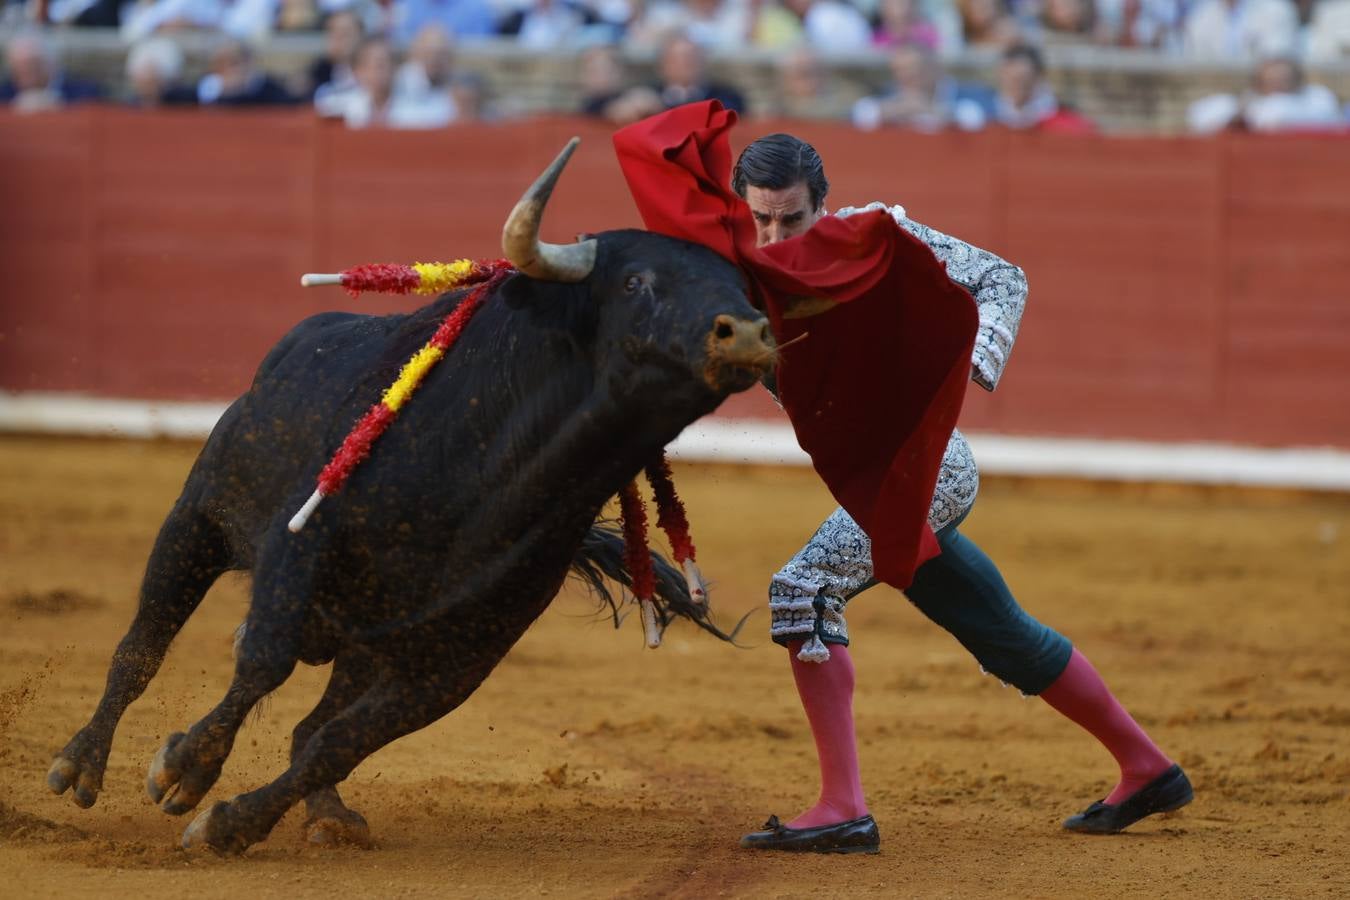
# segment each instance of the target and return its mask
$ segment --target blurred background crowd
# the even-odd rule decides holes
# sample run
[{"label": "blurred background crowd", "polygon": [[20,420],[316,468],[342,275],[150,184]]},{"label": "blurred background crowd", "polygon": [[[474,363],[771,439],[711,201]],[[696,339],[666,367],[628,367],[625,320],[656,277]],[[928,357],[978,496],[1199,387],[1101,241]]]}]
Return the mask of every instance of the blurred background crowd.
[{"label": "blurred background crowd", "polygon": [[1150,73],[1187,86],[1177,131],[1343,131],[1350,129],[1350,0],[0,0],[4,69],[0,101],[18,111],[48,110],[86,101],[148,107],[287,106],[358,127],[439,128],[461,122],[544,113],[579,113],[622,124],[680,103],[713,97],[749,116],[849,120],[859,129],[975,130],[993,127],[1078,132],[1137,130],[1149,122],[1114,113],[1148,91]]}]

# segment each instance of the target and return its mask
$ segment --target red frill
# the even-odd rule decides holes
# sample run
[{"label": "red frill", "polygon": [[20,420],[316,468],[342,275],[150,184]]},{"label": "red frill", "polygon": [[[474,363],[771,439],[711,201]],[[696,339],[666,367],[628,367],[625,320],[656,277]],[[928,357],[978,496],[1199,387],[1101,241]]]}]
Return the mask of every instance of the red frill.
[{"label": "red frill", "polygon": [[655,591],[655,574],[648,547],[646,513],[635,482],[630,482],[619,493],[622,526],[625,539],[624,553],[626,566],[632,579],[631,591],[638,599],[651,599]]},{"label": "red frill", "polygon": [[657,525],[667,534],[676,563],[682,563],[687,559],[695,559],[696,550],[689,533],[689,527],[686,510],[675,489],[670,464],[663,453],[657,460],[646,467],[646,476],[651,486],[658,511]]}]

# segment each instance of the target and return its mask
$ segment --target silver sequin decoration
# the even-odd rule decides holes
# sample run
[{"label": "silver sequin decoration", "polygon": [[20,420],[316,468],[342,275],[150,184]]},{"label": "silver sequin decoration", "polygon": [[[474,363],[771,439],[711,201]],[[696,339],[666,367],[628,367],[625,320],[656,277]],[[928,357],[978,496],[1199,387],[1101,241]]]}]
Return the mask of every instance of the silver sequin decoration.
[{"label": "silver sequin decoration", "polygon": [[[829,641],[847,643],[849,634],[843,610],[850,599],[872,583],[871,540],[841,507],[822,524],[807,544],[773,577],[770,587],[771,634],[778,639],[805,638],[817,634]],[[948,267],[948,276],[971,291],[979,309],[980,323],[972,360],[972,379],[987,390],[994,390],[1010,354],[1025,304],[1027,284],[1022,270],[993,255],[907,218],[903,207],[873,203],[863,208],[847,207],[835,213],[840,216],[881,209],[887,210],[902,228],[925,242]],[[946,448],[929,514],[929,524],[936,532],[969,512],[978,491],[979,478],[973,455],[965,438],[957,430]]]}]

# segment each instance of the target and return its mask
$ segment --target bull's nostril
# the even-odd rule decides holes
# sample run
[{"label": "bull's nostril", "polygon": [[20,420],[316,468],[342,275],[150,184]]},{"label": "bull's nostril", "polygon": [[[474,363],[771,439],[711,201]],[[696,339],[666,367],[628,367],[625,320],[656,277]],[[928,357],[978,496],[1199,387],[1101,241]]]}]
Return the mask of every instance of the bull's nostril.
[{"label": "bull's nostril", "polygon": [[766,320],[760,329],[760,338],[761,342],[767,345],[772,342],[771,330],[768,322]]},{"label": "bull's nostril", "polygon": [[719,340],[725,340],[731,338],[734,333],[734,328],[730,321],[719,317],[715,324],[714,335]]}]

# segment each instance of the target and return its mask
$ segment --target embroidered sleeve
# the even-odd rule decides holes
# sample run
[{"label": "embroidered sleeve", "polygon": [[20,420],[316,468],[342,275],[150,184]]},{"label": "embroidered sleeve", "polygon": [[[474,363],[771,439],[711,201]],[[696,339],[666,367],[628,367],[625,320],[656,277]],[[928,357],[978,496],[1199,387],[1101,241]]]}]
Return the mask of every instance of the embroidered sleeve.
[{"label": "embroidered sleeve", "polygon": [[949,277],[970,291],[977,304],[979,315],[979,327],[972,359],[972,379],[989,392],[995,389],[1005,366],[1018,330],[1028,291],[1026,276],[1020,268],[985,250],[973,246],[908,218],[902,206],[887,207],[878,201],[861,208],[846,207],[837,211],[836,215],[845,216],[865,211],[887,210],[901,227],[923,242],[946,264]]}]

